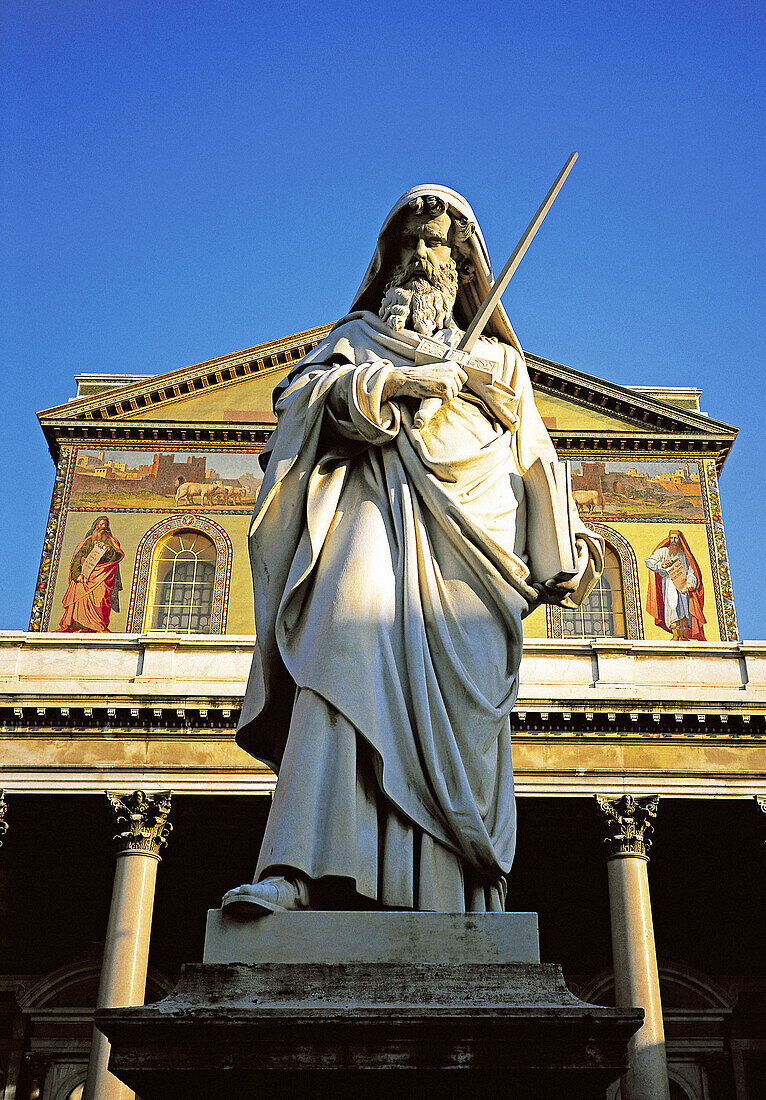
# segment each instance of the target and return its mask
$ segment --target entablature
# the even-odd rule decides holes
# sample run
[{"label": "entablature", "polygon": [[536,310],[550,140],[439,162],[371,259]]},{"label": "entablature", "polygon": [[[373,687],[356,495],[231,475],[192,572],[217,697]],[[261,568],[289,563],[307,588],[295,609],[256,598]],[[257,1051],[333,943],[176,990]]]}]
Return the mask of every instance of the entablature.
[{"label": "entablature", "polygon": [[[3,736],[66,733],[72,738],[99,735],[230,738],[237,723],[255,641],[252,636],[134,635],[84,635],[6,632],[0,634],[0,724]],[[644,740],[737,742],[766,739],[766,643],[677,643],[615,639],[565,640],[526,640],[517,703],[511,719],[516,738],[592,738],[604,741]]]}]

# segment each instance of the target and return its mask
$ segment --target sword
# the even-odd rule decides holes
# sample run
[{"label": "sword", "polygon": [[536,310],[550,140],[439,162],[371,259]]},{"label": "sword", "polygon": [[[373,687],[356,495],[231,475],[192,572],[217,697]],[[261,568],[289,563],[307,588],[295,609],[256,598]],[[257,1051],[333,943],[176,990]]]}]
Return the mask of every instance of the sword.
[{"label": "sword", "polygon": [[[470,353],[492,315],[503,293],[556,198],[578,156],[578,152],[573,151],[504,267],[499,277],[493,284],[456,349],[449,349],[439,342],[427,339],[422,340],[416,350],[416,363],[424,363],[451,359],[458,362],[469,373],[469,382],[472,376],[482,381],[494,381],[492,370],[493,364],[483,360],[471,359]],[[442,403],[441,398],[427,398],[422,400],[414,421],[414,427],[422,430]]]}]

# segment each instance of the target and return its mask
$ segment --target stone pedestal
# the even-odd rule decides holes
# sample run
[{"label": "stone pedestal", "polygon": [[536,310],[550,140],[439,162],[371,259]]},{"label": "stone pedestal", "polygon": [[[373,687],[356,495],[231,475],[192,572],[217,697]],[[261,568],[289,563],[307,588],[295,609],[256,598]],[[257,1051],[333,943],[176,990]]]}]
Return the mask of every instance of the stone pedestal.
[{"label": "stone pedestal", "polygon": [[641,1011],[598,1007],[581,1002],[566,988],[559,966],[539,964],[535,914],[324,913],[276,914],[242,923],[213,912],[209,919],[204,963],[185,966],[177,988],[164,1001],[149,1006],[98,1011],[97,1023],[111,1041],[110,1070],[146,1100],[180,1096],[194,1100],[216,1096],[285,1100],[315,1100],[317,1095],[391,1097],[444,1100],[488,1088],[516,1098],[594,1100],[626,1070],[626,1042],[642,1022]]}]

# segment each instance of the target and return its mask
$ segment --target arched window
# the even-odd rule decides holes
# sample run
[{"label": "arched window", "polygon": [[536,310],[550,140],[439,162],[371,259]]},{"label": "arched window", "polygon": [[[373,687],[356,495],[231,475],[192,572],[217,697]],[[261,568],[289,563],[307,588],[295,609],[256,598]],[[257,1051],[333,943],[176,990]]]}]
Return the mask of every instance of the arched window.
[{"label": "arched window", "polygon": [[216,553],[215,545],[209,537],[197,530],[188,529],[175,532],[160,540],[154,550],[152,575],[143,630],[182,633],[209,633],[212,614]]},{"label": "arched window", "polygon": [[580,608],[572,612],[549,604],[547,608],[548,637],[563,639],[605,637],[643,639],[643,626],[639,602],[639,589],[636,557],[630,545],[623,535],[604,524],[589,520],[588,526],[605,539],[605,556],[604,571],[597,585]]},{"label": "arched window", "polygon": [[610,547],[606,544],[604,558],[604,570],[595,587],[581,606],[576,610],[562,610],[562,633],[564,638],[584,637],[626,637],[626,626],[621,569],[617,556]]},{"label": "arched window", "polygon": [[145,534],[138,545],[126,626],[127,633],[144,631],[225,634],[233,546],[227,534],[215,521],[206,516],[183,513],[170,516],[153,525]]}]

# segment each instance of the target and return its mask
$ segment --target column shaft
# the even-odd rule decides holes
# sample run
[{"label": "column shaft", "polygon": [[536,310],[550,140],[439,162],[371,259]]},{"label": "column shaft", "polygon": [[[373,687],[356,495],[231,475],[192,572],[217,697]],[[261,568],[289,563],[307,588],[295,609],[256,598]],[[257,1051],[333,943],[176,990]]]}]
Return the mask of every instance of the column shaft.
[{"label": "column shaft", "polygon": [[113,891],[98,999],[100,1007],[126,1006],[143,1003],[146,985],[151,927],[158,862],[158,858],[150,853],[122,852],[117,856]]},{"label": "column shaft", "polygon": [[[109,796],[119,820],[128,827],[117,836],[123,845],[117,856],[97,1003],[97,1008],[126,1007],[144,1003],[159,851],[171,827],[167,821],[170,805],[169,793],[148,798],[140,791],[129,797]],[[104,1035],[94,1026],[88,1072],[83,1100],[133,1100],[135,1093],[108,1071],[110,1044]]]},{"label": "column shaft", "polygon": [[[146,984],[150,938],[158,857],[145,852],[122,852],[117,857],[112,897],[98,994],[97,1007],[122,1007],[143,1004]],[[110,1046],[105,1036],[94,1026],[93,1037],[84,1100],[132,1100],[134,1092],[107,1071]]]},{"label": "column shaft", "polygon": [[644,1009],[645,1021],[642,1027],[629,1041],[630,1068],[621,1083],[621,1100],[668,1100],[669,1092],[664,1031],[646,859],[639,856],[625,855],[612,858],[607,862],[616,1005],[620,1007],[639,1007]]}]

